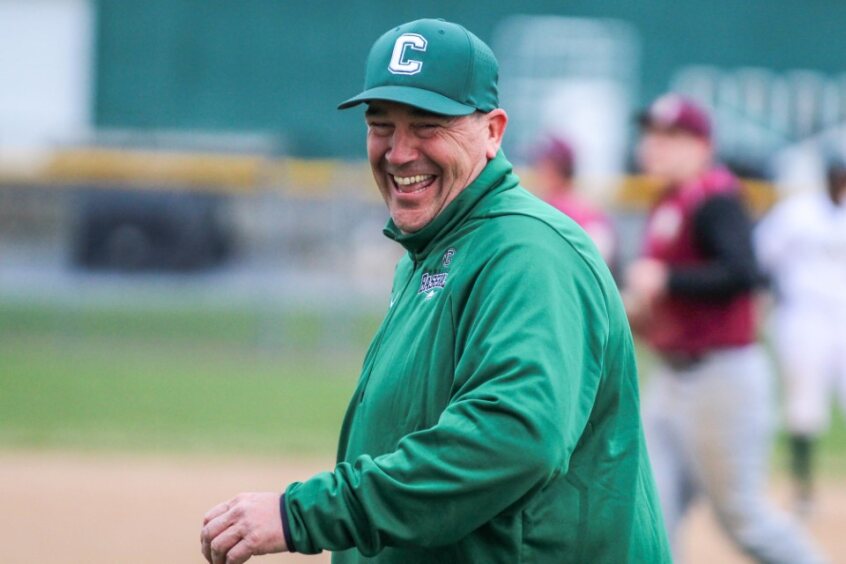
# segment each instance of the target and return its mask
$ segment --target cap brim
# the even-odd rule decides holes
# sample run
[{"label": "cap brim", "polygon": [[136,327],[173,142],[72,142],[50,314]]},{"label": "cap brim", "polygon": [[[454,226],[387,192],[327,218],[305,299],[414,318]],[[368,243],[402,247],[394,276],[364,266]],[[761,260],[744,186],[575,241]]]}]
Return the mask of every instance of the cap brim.
[{"label": "cap brim", "polygon": [[338,105],[338,109],[346,109],[364,103],[376,100],[390,101],[409,105],[430,112],[443,115],[456,116],[468,115],[476,111],[475,107],[459,103],[445,96],[435,92],[423,89],[405,86],[381,86],[368,89]]},{"label": "cap brim", "polygon": [[650,131],[665,132],[680,132],[698,138],[709,140],[711,139],[710,134],[679,124],[669,124],[656,119],[645,112],[636,116],[636,120],[642,132]]},{"label": "cap brim", "polygon": [[683,132],[692,135],[701,137],[702,135],[685,127],[678,124],[674,124],[663,122],[655,118],[646,111],[636,115],[636,121],[641,131],[648,131],[646,130],[669,132]]}]

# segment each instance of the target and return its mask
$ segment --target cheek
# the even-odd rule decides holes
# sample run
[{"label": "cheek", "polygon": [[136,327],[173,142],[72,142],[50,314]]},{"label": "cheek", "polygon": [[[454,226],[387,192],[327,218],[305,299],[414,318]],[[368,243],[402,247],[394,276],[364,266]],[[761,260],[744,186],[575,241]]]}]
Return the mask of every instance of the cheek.
[{"label": "cheek", "polygon": [[654,150],[652,159],[655,164],[663,170],[665,171],[677,161],[679,155],[669,147],[661,147]]},{"label": "cheek", "polygon": [[642,145],[638,151],[638,158],[642,167],[649,169],[653,168],[656,164],[657,160],[656,155],[656,148],[652,145]]},{"label": "cheek", "polygon": [[367,152],[370,163],[375,166],[380,162],[387,149],[387,144],[384,139],[371,135],[367,136]]},{"label": "cheek", "polygon": [[690,162],[695,163],[701,163],[707,161],[708,157],[708,153],[704,148],[699,145],[692,145],[688,147],[686,157]]},{"label": "cheek", "polygon": [[475,165],[484,157],[484,148],[476,143],[469,142],[465,145],[457,144],[446,154],[446,161],[450,175],[456,181],[462,182],[468,180],[466,177],[470,174]]},{"label": "cheek", "polygon": [[444,169],[454,173],[460,175],[464,169],[470,167],[479,160],[485,151],[485,147],[478,137],[470,134],[470,132],[454,132],[439,139],[437,143],[432,145],[433,155]]},{"label": "cheek", "polygon": [[552,185],[558,182],[558,176],[556,172],[551,165],[544,163],[538,169],[538,178],[539,182],[546,186]]}]

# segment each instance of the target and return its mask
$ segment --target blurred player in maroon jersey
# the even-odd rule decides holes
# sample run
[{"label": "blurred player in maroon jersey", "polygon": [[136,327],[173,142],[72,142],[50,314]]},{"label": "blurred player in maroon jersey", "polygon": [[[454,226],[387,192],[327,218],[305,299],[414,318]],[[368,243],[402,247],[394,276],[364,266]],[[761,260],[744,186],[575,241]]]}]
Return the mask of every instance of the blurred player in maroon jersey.
[{"label": "blurred player in maroon jersey", "polygon": [[565,140],[552,136],[540,146],[535,162],[536,173],[542,199],[567,215],[588,233],[607,264],[613,265],[616,253],[616,236],[611,222],[604,212],[576,193],[574,182],[575,168],[575,160],[572,148]]},{"label": "blurred player in maroon jersey", "polygon": [[658,365],[650,379],[644,405],[644,417],[648,446],[671,544],[680,521],[693,500],[702,493],[710,500],[723,529],[744,552],[761,562],[802,563],[823,561],[802,530],[765,498],[767,462],[775,421],[772,373],[757,339],[753,295],[759,280],[752,243],[751,224],[732,173],[714,163],[710,121],[703,109],[677,95],[660,97],[641,117],[641,137],[637,155],[644,172],[666,186],[648,219],[644,257],[634,262],[627,271],[627,307],[633,324],[657,353]]}]

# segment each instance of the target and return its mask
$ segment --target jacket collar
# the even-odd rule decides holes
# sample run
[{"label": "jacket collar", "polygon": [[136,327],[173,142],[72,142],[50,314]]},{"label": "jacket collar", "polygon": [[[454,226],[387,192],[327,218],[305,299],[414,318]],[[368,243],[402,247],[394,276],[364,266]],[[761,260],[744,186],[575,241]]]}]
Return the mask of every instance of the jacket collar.
[{"label": "jacket collar", "polygon": [[413,233],[403,233],[390,218],[383,232],[387,237],[398,242],[416,259],[425,256],[432,247],[434,243],[460,226],[480,201],[493,192],[502,190],[516,186],[519,182],[518,178],[512,174],[512,165],[506,158],[503,152],[499,151],[496,157],[488,162],[477,178],[469,185],[437,216],[420,230]]}]

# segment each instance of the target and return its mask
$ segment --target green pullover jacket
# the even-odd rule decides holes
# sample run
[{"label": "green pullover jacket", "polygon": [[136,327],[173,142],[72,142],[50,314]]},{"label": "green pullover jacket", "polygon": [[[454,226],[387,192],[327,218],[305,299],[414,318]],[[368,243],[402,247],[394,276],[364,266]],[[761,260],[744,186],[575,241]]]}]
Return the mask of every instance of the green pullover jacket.
[{"label": "green pullover jacket", "polygon": [[397,264],[389,309],[365,357],[361,376],[342,425],[336,469],[288,486],[281,501],[283,523],[289,546],[300,553],[334,550],[333,563],[480,563],[485,564],[670,562],[669,550],[641,428],[637,376],[631,335],[618,292],[606,266],[586,234],[570,219],[525,191],[501,152],[464,191],[421,231],[405,235],[390,221],[384,232],[409,251]]}]

